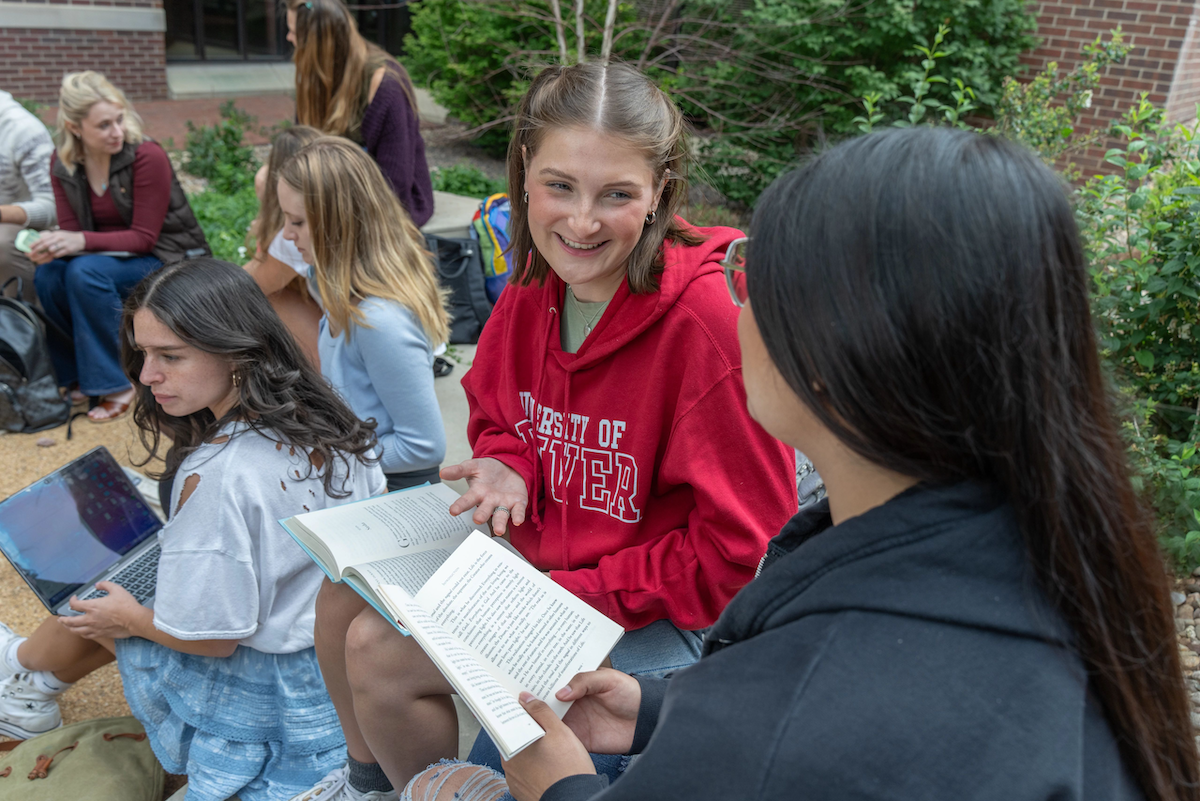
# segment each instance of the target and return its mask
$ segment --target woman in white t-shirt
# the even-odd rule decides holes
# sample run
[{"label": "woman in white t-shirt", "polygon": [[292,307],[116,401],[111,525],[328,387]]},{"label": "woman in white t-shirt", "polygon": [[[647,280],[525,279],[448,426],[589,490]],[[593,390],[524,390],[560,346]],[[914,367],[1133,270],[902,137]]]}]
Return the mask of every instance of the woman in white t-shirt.
[{"label": "woman in white t-shirt", "polygon": [[13,674],[0,682],[0,734],[25,738],[62,725],[54,697],[88,672],[116,657],[130,709],[145,727],[157,757],[169,772],[189,775],[189,801],[265,801],[290,798],[345,760],[344,741],[313,650],[314,602],[323,574],[277,523],[281,518],[366,498],[383,491],[385,482],[375,459],[373,425],[361,423],[309,364],[246,272],[222,261],[202,259],[172,265],[143,280],[126,304],[122,327],[123,360],[127,375],[139,385],[134,420],[151,457],[159,451],[164,433],[174,442],[167,472],[174,477],[170,520],[159,535],[162,548],[153,610],[141,605],[121,587],[101,581],[107,597],[71,603],[80,616],[49,619],[27,640],[0,626],[0,673]]},{"label": "woman in white t-shirt", "polygon": [[274,137],[269,158],[255,176],[255,188],[261,208],[247,235],[247,244],[254,247],[254,258],[243,267],[251,274],[304,352],[314,364],[318,364],[318,326],[321,315],[319,297],[310,285],[309,275],[310,267],[292,242],[283,238],[284,216],[278,202],[277,187],[280,169],[287,160],[305,146],[323,135],[317,128],[297,125],[284,130]]}]

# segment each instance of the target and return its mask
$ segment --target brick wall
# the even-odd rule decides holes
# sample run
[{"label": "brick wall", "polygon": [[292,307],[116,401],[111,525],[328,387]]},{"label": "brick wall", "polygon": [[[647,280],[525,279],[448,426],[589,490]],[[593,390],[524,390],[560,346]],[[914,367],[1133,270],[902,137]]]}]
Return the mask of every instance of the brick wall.
[{"label": "brick wall", "polygon": [[[167,95],[164,34],[160,32],[11,28],[0,25],[0,87],[18,97],[55,103],[64,72],[92,69],[103,73],[134,101],[166,99]],[[162,8],[162,0],[50,0],[50,5]],[[45,7],[47,0],[24,0],[28,5]]]},{"label": "brick wall", "polygon": [[[1200,100],[1200,45],[1195,28],[1196,0],[1165,2],[1157,0],[1054,0],[1036,3],[1039,36],[1044,40],[1041,47],[1022,58],[1032,73],[1056,60],[1061,71],[1068,71],[1079,63],[1082,47],[1120,24],[1130,49],[1126,62],[1105,69],[1091,108],[1082,115],[1079,128],[1084,131],[1104,130],[1127,110],[1144,91],[1155,104],[1167,107],[1171,119],[1183,121],[1195,118],[1195,103]],[[1086,175],[1111,169],[1102,156],[1111,143],[1106,142],[1072,159]]]}]

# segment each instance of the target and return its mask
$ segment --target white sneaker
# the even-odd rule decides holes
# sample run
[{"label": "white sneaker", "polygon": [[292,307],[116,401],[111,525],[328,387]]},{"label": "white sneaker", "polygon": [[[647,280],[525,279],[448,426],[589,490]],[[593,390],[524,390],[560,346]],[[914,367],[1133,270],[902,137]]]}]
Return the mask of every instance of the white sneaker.
[{"label": "white sneaker", "polygon": [[62,726],[62,718],[58,704],[54,697],[35,688],[30,681],[30,674],[22,673],[0,680],[0,735],[21,739],[29,739]]},{"label": "white sneaker", "polygon": [[398,801],[397,791],[374,791],[360,792],[349,785],[350,766],[346,764],[329,773],[312,788],[292,797],[291,801]]},{"label": "white sneaker", "polygon": [[0,623],[0,677],[6,677],[25,671],[17,666],[10,665],[5,657],[10,646],[14,640],[24,639],[11,630],[7,625]]}]

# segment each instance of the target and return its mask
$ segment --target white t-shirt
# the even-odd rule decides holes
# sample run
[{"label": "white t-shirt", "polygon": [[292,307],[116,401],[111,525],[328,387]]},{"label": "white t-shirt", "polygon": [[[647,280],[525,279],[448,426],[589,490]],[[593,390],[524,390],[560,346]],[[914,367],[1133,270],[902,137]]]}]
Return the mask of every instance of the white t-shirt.
[{"label": "white t-shirt", "polygon": [[[329,498],[315,470],[306,478],[310,466],[305,452],[272,441],[239,423],[225,428],[229,442],[204,444],[185,459],[176,475],[172,496],[173,515],[159,535],[162,548],[154,610],[155,627],[181,640],[236,639],[244,645],[266,653],[292,653],[312,646],[316,596],[323,575],[320,569],[278,523],[279,519],[370,497],[385,491],[385,481],[379,465],[365,466],[351,457],[349,478],[343,482],[345,467],[335,459],[338,478],[334,486],[349,492],[346,498]],[[181,509],[178,504],[186,480],[196,474],[200,481]]]},{"label": "white t-shirt", "polygon": [[290,267],[302,277],[308,278],[309,266],[305,261],[293,242],[284,238],[282,229],[273,239],[268,249],[268,254]]}]

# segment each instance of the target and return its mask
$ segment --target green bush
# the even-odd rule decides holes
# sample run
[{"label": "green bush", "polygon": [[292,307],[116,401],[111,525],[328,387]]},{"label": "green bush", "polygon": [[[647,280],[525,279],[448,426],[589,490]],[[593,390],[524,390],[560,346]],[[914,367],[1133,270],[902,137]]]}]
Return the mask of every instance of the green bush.
[{"label": "green bush", "polygon": [[[944,47],[945,66],[975,91],[980,109],[988,110],[1001,98],[1003,78],[1016,73],[1020,53],[1033,46],[1034,21],[1024,0],[899,0],[853,5],[827,0],[757,0],[753,3],[731,3],[726,0],[681,0],[672,20],[660,27],[654,12],[660,5],[634,2],[620,4],[613,55],[640,65],[676,100],[703,135],[697,151],[701,177],[731,198],[751,205],[763,188],[824,136],[853,134],[857,99],[871,93],[888,113],[921,73],[921,55],[912,49],[913,40],[953,18],[956,37]],[[548,3],[538,0],[421,0],[411,5],[413,35],[406,39],[406,62],[415,79],[428,84],[437,100],[474,130],[488,126],[479,142],[499,153],[505,146],[515,105],[536,69],[559,59]],[[605,0],[587,0],[587,48],[593,58],[599,50]],[[563,2],[570,60],[576,59],[572,4]],[[933,96],[950,103],[953,86],[933,86]]]},{"label": "green bush", "polygon": [[209,180],[211,189],[227,193],[236,193],[247,186],[252,186],[254,175],[259,165],[252,148],[244,144],[245,131],[255,122],[253,117],[235,107],[233,99],[220,105],[220,121],[214,126],[197,126],[190,120],[186,122],[187,131],[184,168],[190,174]]},{"label": "green bush", "polygon": [[220,106],[221,121],[213,126],[196,126],[190,121],[186,122],[188,128],[185,168],[189,173],[208,180],[208,188],[189,197],[189,202],[216,258],[240,265],[247,260],[246,236],[251,223],[258,212],[258,202],[254,189],[254,176],[259,166],[252,149],[244,144],[245,131],[254,121],[252,117],[235,107],[232,100]]},{"label": "green bush", "polygon": [[1106,160],[1120,170],[1119,174],[1095,177],[1077,192],[1079,222],[1085,237],[1095,289],[1093,303],[1102,350],[1116,380],[1132,399],[1124,422],[1137,484],[1154,507],[1162,546],[1181,568],[1190,570],[1200,564],[1200,425],[1200,291],[1200,162],[1196,150],[1195,129],[1166,124],[1164,113],[1144,97],[1111,132],[1122,137],[1123,144],[1107,153]]},{"label": "green bush", "polygon": [[240,265],[248,260],[246,238],[249,227],[258,212],[258,201],[252,184],[229,194],[211,189],[190,196],[189,203],[213,251],[214,257]]},{"label": "green bush", "polygon": [[495,179],[488,176],[480,169],[466,164],[458,164],[443,168],[436,167],[431,170],[432,185],[435,190],[461,195],[478,197],[482,198],[490,195],[507,191],[507,182],[502,179]]},{"label": "green bush", "polygon": [[46,105],[34,100],[21,98],[15,98],[22,107],[31,114],[43,122],[47,129],[53,134],[55,129],[54,125],[47,123],[41,118],[40,111]]}]

